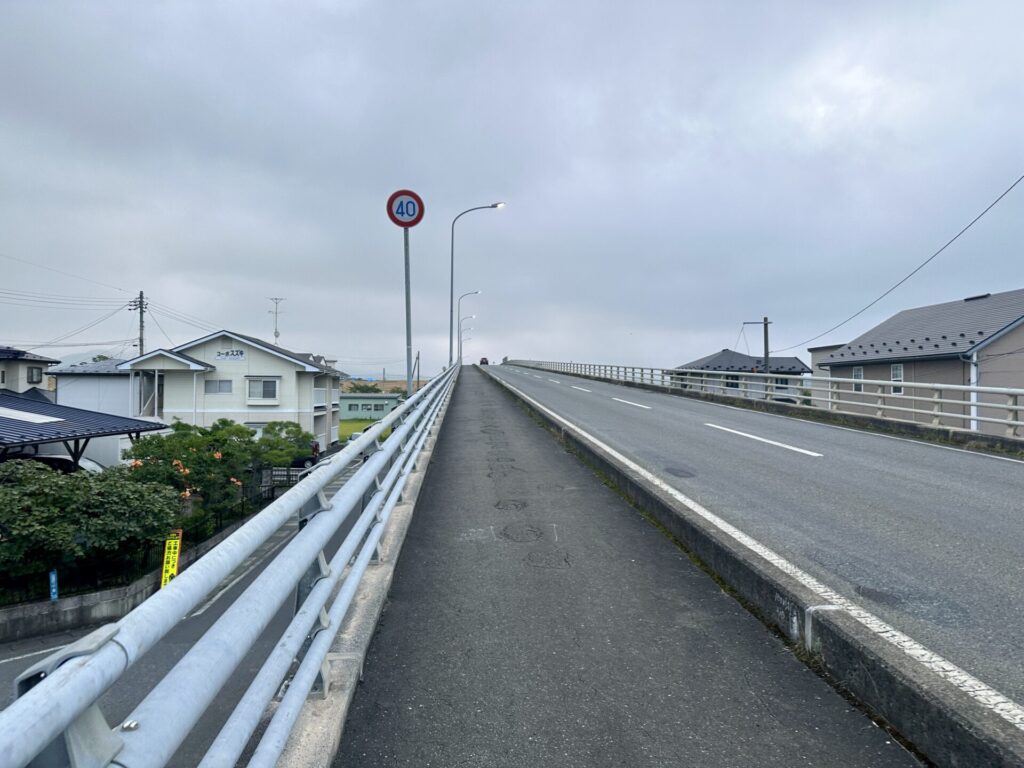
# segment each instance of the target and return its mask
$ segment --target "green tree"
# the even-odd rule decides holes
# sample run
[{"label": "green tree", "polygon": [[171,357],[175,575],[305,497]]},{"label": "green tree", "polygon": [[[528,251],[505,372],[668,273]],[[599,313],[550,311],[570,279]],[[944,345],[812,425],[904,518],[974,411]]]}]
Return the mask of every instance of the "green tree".
[{"label": "green tree", "polygon": [[124,467],[108,469],[98,474],[81,471],[66,476],[36,461],[10,461],[0,464],[0,574],[13,577],[46,572],[50,569],[91,563],[110,571],[112,564],[131,562],[150,544],[162,540],[175,525],[180,503],[174,490],[159,483],[140,482]]},{"label": "green tree", "polygon": [[353,383],[348,390],[353,393],[380,393],[381,391],[379,387],[376,383]]},{"label": "green tree", "polygon": [[211,515],[219,521],[237,510],[242,497],[241,488],[245,480],[252,482],[252,472],[257,462],[258,452],[253,430],[226,419],[221,419],[208,428],[176,422],[171,428],[171,434],[148,436],[137,441],[125,455],[131,459],[131,475],[141,482],[157,482],[174,488],[181,497],[198,507],[196,519],[187,521],[197,528],[192,535],[203,536],[211,532]]},{"label": "green tree", "polygon": [[294,422],[277,421],[268,423],[263,429],[261,436],[257,442],[257,460],[264,465],[277,466],[289,466],[293,460],[310,455],[312,441],[316,438],[310,433],[302,430],[301,426]]}]

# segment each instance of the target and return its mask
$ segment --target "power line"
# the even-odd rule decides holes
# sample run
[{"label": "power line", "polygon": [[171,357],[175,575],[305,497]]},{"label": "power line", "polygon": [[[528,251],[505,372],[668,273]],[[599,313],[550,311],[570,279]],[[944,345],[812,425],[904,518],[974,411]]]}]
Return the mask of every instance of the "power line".
[{"label": "power line", "polygon": [[0,257],[15,261],[49,271],[78,279],[108,288],[120,291],[124,293],[131,293],[122,288],[108,284],[55,268],[16,257],[0,252]]},{"label": "power line", "polygon": [[110,318],[118,312],[128,308],[127,303],[75,330],[44,343],[28,347],[29,350],[40,347],[47,346],[64,346],[57,343],[63,341],[87,330]]},{"label": "power line", "polygon": [[1021,175],[989,205],[940,248],[904,277],[868,304],[845,320],[829,329],[811,338],[797,344],[788,347],[775,350],[772,352],[779,352],[788,351],[805,345],[823,337],[845,325],[866,311],[907,281],[950,246],[984,216],[1019,184],[1024,180],[1024,175]]}]

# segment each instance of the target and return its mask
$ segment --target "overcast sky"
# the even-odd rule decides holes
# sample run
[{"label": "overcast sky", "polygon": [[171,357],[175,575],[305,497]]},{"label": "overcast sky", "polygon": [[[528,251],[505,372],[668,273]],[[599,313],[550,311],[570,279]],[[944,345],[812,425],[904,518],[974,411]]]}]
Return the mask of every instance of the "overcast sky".
[{"label": "overcast sky", "polygon": [[[428,373],[447,362],[450,226],[460,210],[503,200],[507,208],[468,213],[455,228],[456,292],[484,291],[463,301],[463,314],[477,313],[465,355],[669,366],[725,348],[760,350],[760,328],[737,340],[742,322],[771,317],[773,350],[801,343],[852,314],[924,260],[1024,172],[1024,4],[1017,2],[513,2],[58,2],[4,0],[0,13],[0,342],[31,348],[115,314],[66,340],[88,346],[36,348],[58,358],[95,350],[130,358],[138,316],[116,308],[141,289],[160,307],[147,324],[146,349],[176,345],[221,327],[272,340],[271,296],[281,296],[281,346],[335,357],[349,373],[405,373],[402,234],[386,217],[385,200],[394,189],[411,188],[425,198],[426,218],[412,230],[413,342]],[[1020,252],[1024,234],[1024,183],[952,247],[875,308],[813,345],[847,341],[902,308],[1023,287]],[[37,294],[93,298],[44,303]]]}]

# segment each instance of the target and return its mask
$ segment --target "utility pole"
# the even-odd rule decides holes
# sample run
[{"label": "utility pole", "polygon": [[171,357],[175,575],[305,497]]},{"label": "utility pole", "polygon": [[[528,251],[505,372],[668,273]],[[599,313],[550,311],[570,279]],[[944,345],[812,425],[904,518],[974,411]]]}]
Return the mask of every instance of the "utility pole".
[{"label": "utility pole", "polygon": [[746,321],[742,325],[763,325],[763,335],[764,347],[763,360],[761,368],[761,373],[765,375],[764,386],[765,399],[769,399],[770,387],[770,380],[769,376],[770,372],[769,345],[769,329],[768,327],[771,323],[766,315],[761,321]]},{"label": "utility pole", "polygon": [[282,297],[267,297],[270,301],[274,302],[274,309],[267,312],[274,315],[274,343],[279,346],[279,333],[278,326],[279,304],[286,299]]},{"label": "utility pole", "polygon": [[129,310],[139,310],[139,334],[137,346],[138,348],[138,356],[144,354],[144,315],[146,306],[143,291],[140,290],[138,298],[134,299],[129,302]]}]

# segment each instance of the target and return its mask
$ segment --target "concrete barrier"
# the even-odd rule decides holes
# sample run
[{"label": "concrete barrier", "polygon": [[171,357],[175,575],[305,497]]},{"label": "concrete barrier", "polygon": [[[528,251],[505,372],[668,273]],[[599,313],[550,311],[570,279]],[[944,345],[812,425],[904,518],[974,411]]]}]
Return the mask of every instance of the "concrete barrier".
[{"label": "concrete barrier", "polygon": [[582,460],[610,480],[631,503],[658,524],[741,600],[755,615],[790,641],[802,658],[815,667],[840,690],[854,697],[866,710],[887,723],[936,764],[946,766],[1024,766],[1024,732],[999,715],[868,628],[844,610],[827,610],[817,592],[737,541],[597,445],[521,397],[514,388],[482,369]]}]

